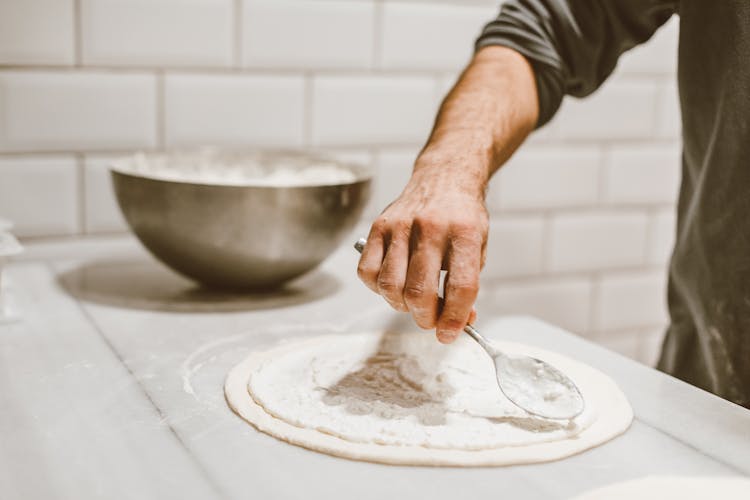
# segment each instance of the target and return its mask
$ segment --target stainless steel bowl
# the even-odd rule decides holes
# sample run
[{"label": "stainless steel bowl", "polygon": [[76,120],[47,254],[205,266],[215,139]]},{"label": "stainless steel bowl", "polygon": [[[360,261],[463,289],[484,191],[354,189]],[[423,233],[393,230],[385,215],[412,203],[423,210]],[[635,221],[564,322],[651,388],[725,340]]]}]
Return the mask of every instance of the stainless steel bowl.
[{"label": "stainless steel bowl", "polygon": [[[174,270],[205,285],[224,288],[266,289],[277,286],[315,268],[331,253],[352,230],[369,198],[372,173],[368,168],[301,153],[279,152],[210,152],[201,151],[164,154],[143,154],[113,163],[111,174],[117,200],[127,222],[138,238],[153,255]],[[189,161],[197,155],[204,164],[227,162],[240,166],[244,160],[271,170],[283,164],[303,168],[312,164],[334,165],[352,172],[352,180],[334,185],[269,186],[250,181],[245,185],[234,180],[230,186],[215,181],[203,182],[192,178],[187,181],[163,178],[143,170],[142,166],[154,162],[173,162],[177,169],[181,161]]]}]

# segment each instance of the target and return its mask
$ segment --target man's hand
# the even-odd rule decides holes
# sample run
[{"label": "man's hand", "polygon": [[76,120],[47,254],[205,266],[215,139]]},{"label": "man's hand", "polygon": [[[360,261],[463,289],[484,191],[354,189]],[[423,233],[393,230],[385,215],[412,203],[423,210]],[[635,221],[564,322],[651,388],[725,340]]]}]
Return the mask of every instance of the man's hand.
[{"label": "man's hand", "polygon": [[[367,286],[384,297],[394,309],[411,312],[417,325],[425,329],[437,328],[437,338],[444,343],[453,342],[467,323],[473,320],[473,305],[479,289],[479,273],[484,261],[488,227],[488,217],[481,190],[460,188],[450,176],[436,172],[424,154],[418,161],[418,167],[401,196],[387,208],[373,224],[358,267],[358,275]],[[444,292],[444,303],[440,304],[437,294],[441,267],[447,270]]]},{"label": "man's hand", "polygon": [[[386,208],[373,225],[359,263],[358,274],[368,287],[380,294],[397,310],[411,312],[417,324],[423,328],[437,328],[438,339],[446,344],[455,340],[465,325],[473,320],[473,304],[477,296],[480,270],[483,265],[488,229],[488,217],[484,202],[484,193],[491,174],[507,160],[534,127],[539,112],[533,71],[526,59],[514,50],[503,47],[485,47],[478,52],[442,105],[430,138],[415,164],[411,179],[398,199]],[[440,304],[437,294],[441,267],[447,270],[444,302]]]}]

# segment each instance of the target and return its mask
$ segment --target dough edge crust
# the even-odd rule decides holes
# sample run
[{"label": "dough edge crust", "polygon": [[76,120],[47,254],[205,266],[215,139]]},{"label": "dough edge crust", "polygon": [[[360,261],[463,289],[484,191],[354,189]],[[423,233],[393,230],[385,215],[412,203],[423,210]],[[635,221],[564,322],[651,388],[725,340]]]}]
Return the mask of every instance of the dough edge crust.
[{"label": "dough edge crust", "polygon": [[227,376],[224,387],[225,397],[229,406],[236,414],[262,432],[282,441],[314,451],[349,459],[391,465],[463,467],[484,467],[518,465],[555,461],[592,449],[624,433],[632,425],[633,411],[625,396],[613,380],[599,370],[559,354],[524,344],[495,341],[501,348],[505,346],[548,361],[578,379],[598,378],[597,396],[602,397],[597,419],[573,439],[539,443],[530,445],[480,450],[455,450],[428,448],[417,446],[392,446],[373,443],[355,443],[313,429],[298,427],[272,416],[253,400],[247,389],[248,380],[254,368],[264,361],[276,355],[301,348],[308,344],[313,345],[331,341],[340,336],[335,334],[301,339],[295,339],[273,346],[266,350],[253,352],[231,370]]}]

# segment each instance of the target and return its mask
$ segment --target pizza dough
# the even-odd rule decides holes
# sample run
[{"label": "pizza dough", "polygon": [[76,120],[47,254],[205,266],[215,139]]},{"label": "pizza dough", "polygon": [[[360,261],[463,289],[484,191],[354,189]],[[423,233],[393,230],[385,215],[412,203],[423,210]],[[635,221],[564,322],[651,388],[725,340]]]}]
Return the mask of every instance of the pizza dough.
[{"label": "pizza dough", "polygon": [[750,479],[741,477],[707,477],[653,476],[608,485],[575,497],[575,500],[629,500],[633,499],[646,500],[704,500],[710,498],[725,500],[746,500],[750,491]]},{"label": "pizza dough", "polygon": [[324,336],[284,343],[264,352],[253,353],[231,371],[226,382],[225,391],[230,407],[260,430],[287,442],[334,455],[359,460],[408,465],[483,466],[542,462],[562,458],[596,446],[624,432],[632,422],[632,411],[625,397],[612,380],[592,368],[557,354],[520,344],[497,343],[505,352],[527,354],[547,361],[567,373],[580,388],[586,402],[585,412],[571,421],[548,420],[528,415],[507,400],[497,386],[492,362],[478,345],[466,336],[448,346],[440,344],[425,332],[403,333],[379,333]]}]

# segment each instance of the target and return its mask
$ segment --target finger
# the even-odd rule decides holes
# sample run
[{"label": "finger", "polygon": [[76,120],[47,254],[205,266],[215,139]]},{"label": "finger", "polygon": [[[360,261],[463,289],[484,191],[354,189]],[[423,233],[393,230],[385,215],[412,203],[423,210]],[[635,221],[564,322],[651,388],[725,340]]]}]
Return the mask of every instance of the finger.
[{"label": "finger", "polygon": [[440,271],[444,255],[445,245],[441,238],[429,237],[420,231],[416,231],[412,241],[413,250],[409,263],[404,290],[404,300],[417,325],[425,329],[431,329],[435,327],[438,316],[439,301],[438,290]]},{"label": "finger", "polygon": [[390,238],[377,280],[377,290],[394,309],[401,311],[408,311],[403,297],[409,258],[409,230],[402,227],[394,230]]},{"label": "finger", "polygon": [[485,268],[484,267],[486,262],[487,250],[487,241],[486,241],[482,244],[481,249],[480,266],[480,270]]},{"label": "finger", "polygon": [[437,322],[437,338],[444,343],[450,343],[454,341],[469,321],[478,292],[479,274],[481,266],[481,242],[466,238],[452,240],[448,253],[447,273],[445,285],[445,297],[441,313]]},{"label": "finger", "polygon": [[359,278],[369,288],[378,294],[377,279],[381,269],[384,253],[385,244],[384,237],[384,222],[379,219],[374,222],[370,230],[365,247],[362,252],[358,263],[357,272]]}]

